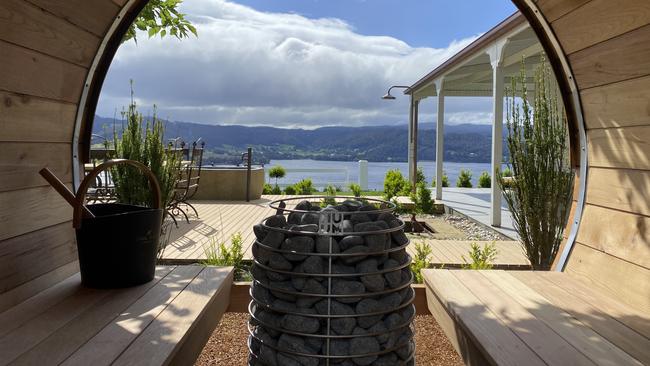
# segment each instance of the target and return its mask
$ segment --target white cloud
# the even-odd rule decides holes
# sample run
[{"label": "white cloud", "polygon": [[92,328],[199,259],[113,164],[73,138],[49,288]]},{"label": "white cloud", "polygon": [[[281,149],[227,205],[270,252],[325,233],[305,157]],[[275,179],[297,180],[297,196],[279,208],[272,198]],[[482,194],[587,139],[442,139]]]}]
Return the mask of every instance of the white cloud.
[{"label": "white cloud", "polygon": [[[322,125],[359,125],[404,123],[408,117],[407,97],[390,102],[379,99],[391,84],[410,84],[471,42],[475,37],[451,42],[447,49],[415,48],[398,39],[357,34],[352,26],[339,19],[311,19],[297,14],[267,13],[224,0],[186,1],[182,9],[197,26],[199,37],[178,41],[172,37],[150,39],[144,34],[139,34],[139,43],[128,42],[121,47],[114,60],[102,92],[98,113],[109,116],[127,102],[129,79],[134,79],[136,95],[140,104],[147,109],[154,103],[159,106],[160,115],[171,119],[206,123],[316,127]],[[446,111],[450,122],[485,122],[485,113],[470,105],[484,105],[472,98],[465,98],[463,103],[450,104]]]}]

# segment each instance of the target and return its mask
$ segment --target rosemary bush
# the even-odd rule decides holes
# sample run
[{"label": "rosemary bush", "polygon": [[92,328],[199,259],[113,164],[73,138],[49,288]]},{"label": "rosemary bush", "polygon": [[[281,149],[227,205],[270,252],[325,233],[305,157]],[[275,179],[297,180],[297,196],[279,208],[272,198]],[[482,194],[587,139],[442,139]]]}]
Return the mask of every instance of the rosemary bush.
[{"label": "rosemary bush", "polygon": [[422,241],[415,244],[415,255],[413,261],[410,265],[410,268],[414,276],[414,282],[420,284],[424,282],[421,272],[422,269],[430,268],[431,264],[428,259],[432,252],[432,249],[428,243]]},{"label": "rosemary bush", "polygon": [[458,176],[456,184],[457,187],[464,188],[472,188],[473,186],[471,181],[472,175],[472,174],[471,170],[467,169],[461,169]]},{"label": "rosemary bush", "polygon": [[534,269],[548,270],[557,254],[562,240],[562,233],[566,224],[570,208],[574,175],[569,162],[567,124],[566,117],[562,104],[558,100],[558,95],[549,66],[544,61],[536,70],[534,79],[535,97],[531,103],[527,94],[525,66],[522,61],[522,71],[518,77],[513,78],[511,87],[506,91],[508,136],[507,141],[510,153],[510,163],[515,179],[505,184],[503,177],[498,180],[504,193],[504,197],[512,214],[514,225],[520,237],[526,253]]},{"label": "rosemary bush", "polygon": [[491,243],[487,244],[486,243],[482,249],[477,243],[472,243],[469,253],[470,263],[463,255],[462,258],[465,263],[462,267],[464,269],[480,270],[491,269],[493,268],[493,263],[496,258],[498,251],[494,242]]},{"label": "rosemary bush", "polygon": [[[131,90],[131,102],[126,111],[122,112],[122,117],[127,121],[127,125],[123,129],[121,137],[114,130],[114,141],[115,157],[139,161],[148,167],[156,177],[160,186],[161,192],[162,208],[167,207],[174,195],[174,189],[179,172],[179,161],[181,157],[171,150],[171,145],[166,146],[164,142],[164,129],[163,122],[157,118],[155,111],[151,119],[146,121],[138,110]],[[111,169],[111,176],[113,180],[118,200],[123,203],[147,206],[151,205],[151,192],[147,178],[138,170],[130,166],[118,165]]]},{"label": "rosemary bush", "polygon": [[478,187],[481,188],[490,188],[491,186],[491,177],[488,171],[483,171],[479,177],[478,180]]}]

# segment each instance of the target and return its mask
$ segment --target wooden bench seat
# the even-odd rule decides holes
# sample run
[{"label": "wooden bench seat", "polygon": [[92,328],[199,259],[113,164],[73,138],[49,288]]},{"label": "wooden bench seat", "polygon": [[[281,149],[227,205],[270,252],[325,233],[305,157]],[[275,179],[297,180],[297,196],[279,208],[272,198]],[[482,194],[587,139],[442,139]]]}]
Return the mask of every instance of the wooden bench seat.
[{"label": "wooden bench seat", "polygon": [[566,273],[552,272],[508,271],[424,270],[428,307],[467,364],[476,365],[650,365],[650,314],[631,307],[606,294],[598,292]]},{"label": "wooden bench seat", "polygon": [[192,365],[228,306],[233,274],[232,267],[207,267],[195,265],[191,266],[157,266],[155,279],[147,284],[126,289],[106,290],[91,289],[82,287],[78,273],[0,314],[0,365],[164,365]]}]

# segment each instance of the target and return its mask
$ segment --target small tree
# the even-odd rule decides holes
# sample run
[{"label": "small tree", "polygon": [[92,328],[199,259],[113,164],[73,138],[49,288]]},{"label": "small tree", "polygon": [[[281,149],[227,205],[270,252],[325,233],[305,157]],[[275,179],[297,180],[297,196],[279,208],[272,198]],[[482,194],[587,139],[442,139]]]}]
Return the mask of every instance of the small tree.
[{"label": "small tree", "polygon": [[[442,179],[442,187],[449,187],[449,178],[447,174],[443,172]],[[432,181],[432,187],[436,187],[436,177],[434,177],[434,178]]]},{"label": "small tree", "polygon": [[280,165],[272,167],[269,171],[269,177],[275,179],[275,184],[277,187],[278,183],[278,179],[284,178],[286,174],[286,170],[281,166]]},{"label": "small tree", "polygon": [[470,262],[464,257],[466,256],[461,256],[465,263],[462,267],[466,269],[478,270],[491,269],[493,268],[493,263],[498,253],[494,242],[488,244],[485,244],[482,249],[477,243],[471,243],[471,248],[469,252]]},{"label": "small tree", "polygon": [[515,178],[509,182],[510,189],[506,189],[504,179],[500,178],[499,183],[512,215],[514,226],[518,233],[527,255],[534,269],[543,270],[549,269],[559,249],[562,239],[562,234],[569,215],[574,175],[570,166],[567,144],[568,136],[566,127],[567,123],[563,107],[559,101],[556,88],[552,82],[552,73],[545,61],[537,68],[535,74],[535,97],[531,104],[527,94],[525,66],[522,61],[521,75],[512,79],[512,87],[507,90],[507,110],[508,144],[512,169]]},{"label": "small tree", "polygon": [[465,169],[461,169],[459,175],[457,179],[456,185],[457,187],[466,188],[472,188],[473,186],[471,181],[472,175],[472,174],[471,170]]},{"label": "small tree", "polygon": [[483,171],[479,177],[478,182],[478,187],[481,188],[490,188],[491,186],[491,178],[490,174],[486,171]]},{"label": "small tree", "polygon": [[409,195],[410,191],[410,185],[399,170],[396,169],[387,171],[384,181],[384,198],[389,200],[396,196],[403,195]]},{"label": "small tree", "polygon": [[429,214],[433,212],[434,205],[431,196],[431,192],[426,186],[425,182],[419,182],[416,186],[416,193],[411,195],[411,199],[415,202],[417,213],[424,213]]},{"label": "small tree", "polygon": [[301,195],[311,195],[315,190],[313,186],[312,180],[308,178],[304,179],[303,179],[294,185],[294,187],[296,194]]},{"label": "small tree", "polygon": [[361,197],[362,191],[361,187],[359,184],[351,183],[348,187],[355,197]]},{"label": "small tree", "polygon": [[432,248],[427,242],[422,241],[415,244],[415,255],[411,264],[410,267],[414,277],[414,282],[420,284],[424,282],[421,272],[422,269],[430,268],[431,264],[429,258],[432,252]]},{"label": "small tree", "polygon": [[286,195],[295,195],[296,193],[296,188],[295,190],[294,186],[287,186],[284,191]]}]

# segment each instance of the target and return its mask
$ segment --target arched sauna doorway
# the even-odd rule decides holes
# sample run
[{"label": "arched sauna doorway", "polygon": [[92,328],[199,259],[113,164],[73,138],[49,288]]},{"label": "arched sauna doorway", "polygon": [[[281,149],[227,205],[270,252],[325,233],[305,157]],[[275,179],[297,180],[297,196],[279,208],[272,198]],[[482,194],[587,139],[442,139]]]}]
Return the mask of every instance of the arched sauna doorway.
[{"label": "arched sauna doorway", "polygon": [[[0,180],[0,272],[0,311],[76,271],[76,258],[70,208],[36,173],[46,164],[71,186],[79,179],[79,164],[87,158],[92,118],[104,78],[124,32],[146,2],[142,0],[5,0],[0,7],[0,135],[2,176]],[[609,1],[605,0],[513,0],[534,28],[552,62],[568,110],[573,146],[573,160],[579,172],[575,206],[568,243],[563,254],[567,261],[564,270],[589,279],[594,285],[614,294],[623,301],[650,311],[650,202],[650,149],[647,142],[650,138],[650,7],[646,0]]]}]

